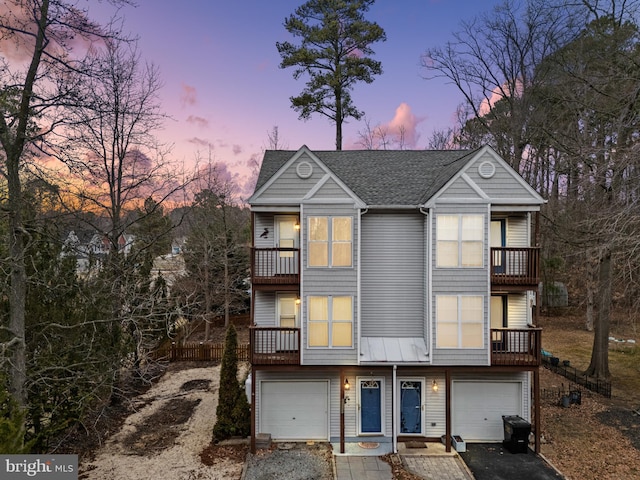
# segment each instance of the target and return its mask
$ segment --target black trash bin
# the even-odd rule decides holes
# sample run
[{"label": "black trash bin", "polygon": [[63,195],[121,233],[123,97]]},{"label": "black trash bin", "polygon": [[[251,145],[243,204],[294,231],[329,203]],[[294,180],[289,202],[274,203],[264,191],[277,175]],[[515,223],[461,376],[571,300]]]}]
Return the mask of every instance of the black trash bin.
[{"label": "black trash bin", "polygon": [[519,416],[503,416],[504,436],[503,445],[512,453],[527,453],[528,447],[528,441],[531,430],[531,424]]}]

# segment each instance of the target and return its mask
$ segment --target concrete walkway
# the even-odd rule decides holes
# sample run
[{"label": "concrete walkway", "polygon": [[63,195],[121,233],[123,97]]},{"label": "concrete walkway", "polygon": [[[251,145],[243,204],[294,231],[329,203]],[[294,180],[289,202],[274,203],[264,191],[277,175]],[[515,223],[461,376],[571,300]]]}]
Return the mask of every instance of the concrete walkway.
[{"label": "concrete walkway", "polygon": [[[426,448],[406,448],[405,444],[399,443],[397,456],[408,470],[426,480],[474,480],[472,475],[458,454],[454,451],[447,453],[443,444],[437,443],[428,443]],[[360,452],[356,449],[357,444],[346,449],[347,454],[334,456],[336,468],[336,480],[393,480],[391,466],[378,457],[390,452],[371,449]]]}]

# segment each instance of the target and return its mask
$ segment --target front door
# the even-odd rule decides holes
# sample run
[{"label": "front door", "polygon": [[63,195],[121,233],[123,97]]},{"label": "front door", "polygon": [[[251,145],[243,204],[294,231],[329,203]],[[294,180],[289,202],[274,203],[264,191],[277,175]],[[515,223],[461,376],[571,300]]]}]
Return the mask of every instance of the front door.
[{"label": "front door", "polygon": [[[299,240],[299,228],[295,228],[299,225],[297,217],[293,216],[278,216],[276,219],[276,247],[280,249],[293,249],[298,248]],[[282,275],[298,274],[297,269],[298,264],[297,257],[297,252],[293,250],[279,250],[277,254],[276,267],[276,273]]]},{"label": "front door", "polygon": [[417,435],[421,435],[423,431],[422,401],[424,388],[424,380],[400,380],[400,434]]},{"label": "front door", "polygon": [[359,379],[360,421],[360,434],[382,434],[382,379]]}]

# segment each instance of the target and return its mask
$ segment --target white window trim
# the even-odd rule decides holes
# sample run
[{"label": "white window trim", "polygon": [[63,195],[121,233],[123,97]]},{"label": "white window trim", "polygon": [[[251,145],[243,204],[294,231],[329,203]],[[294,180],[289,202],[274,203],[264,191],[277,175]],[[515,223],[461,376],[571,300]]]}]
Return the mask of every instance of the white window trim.
[{"label": "white window trim", "polygon": [[[354,315],[354,297],[351,295],[309,295],[306,297],[307,311],[306,319],[307,321],[307,326],[306,330],[307,334],[307,348],[312,349],[339,349],[346,350],[354,348],[354,332],[355,328]],[[328,345],[324,346],[310,345],[310,326],[312,322],[310,318],[310,298],[312,297],[327,298],[327,310],[329,318],[327,319],[328,327]],[[334,323],[351,323],[351,346],[332,346],[332,336]],[[333,297],[347,297],[351,299],[351,321],[339,320],[334,321],[332,317],[333,313]]]},{"label": "white window trim", "polygon": [[[486,348],[486,341],[484,332],[485,326],[485,297],[481,295],[442,294],[444,295],[436,295],[436,314],[435,318],[436,330],[436,348],[441,349],[472,350],[478,350]],[[483,343],[479,346],[468,347],[462,346],[462,323],[461,319],[462,311],[462,297],[477,297],[481,299],[481,321],[473,324],[480,324],[482,332],[481,338]],[[438,314],[439,302],[439,297],[457,297],[457,346],[439,346],[440,333],[439,330],[440,323]],[[452,324],[455,322],[445,322],[448,324]]]},{"label": "white window trim", "polygon": [[[307,217],[307,228],[310,232],[310,223],[313,218],[327,218],[327,233],[328,237],[326,241],[327,243],[327,265],[310,265],[309,245],[314,242],[311,238],[310,234],[307,234],[306,245],[307,243],[306,267],[312,269],[325,269],[329,268],[344,269],[349,269],[354,267],[353,249],[354,237],[354,219],[352,216],[344,215],[311,215]],[[351,265],[337,266],[333,265],[333,247],[334,243],[348,243],[342,240],[338,241],[333,241],[333,220],[337,218],[346,218],[350,219],[351,225],[351,238],[349,242],[351,253]]]},{"label": "white window trim", "polygon": [[[437,214],[435,219],[436,237],[435,267],[441,269],[481,269],[485,267],[485,225],[486,219],[484,214],[456,214],[458,213],[446,214],[442,214]],[[438,264],[439,258],[439,243],[442,241],[447,241],[452,242],[455,240],[440,240],[437,225],[439,216],[458,217],[458,236],[457,240],[458,258],[458,266],[441,266]],[[466,266],[462,264],[463,254],[463,243],[465,242],[462,237],[463,232],[462,225],[462,219],[467,216],[477,216],[482,218],[482,225],[481,240],[479,241],[481,244],[481,261],[480,265]]]}]

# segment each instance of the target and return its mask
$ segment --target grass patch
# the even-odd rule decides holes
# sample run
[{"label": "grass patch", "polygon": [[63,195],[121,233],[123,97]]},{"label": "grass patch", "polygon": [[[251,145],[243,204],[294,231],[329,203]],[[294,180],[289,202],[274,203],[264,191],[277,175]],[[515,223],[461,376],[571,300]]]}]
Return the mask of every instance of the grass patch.
[{"label": "grass patch", "polygon": [[[586,331],[584,324],[584,318],[578,315],[543,316],[538,324],[543,328],[542,337],[542,348],[559,358],[561,362],[565,360],[570,361],[571,366],[579,370],[585,370],[590,362],[593,343],[593,332]],[[637,406],[640,402],[640,348],[639,344],[619,343],[611,342],[609,350],[609,362],[613,392],[614,397]],[[628,328],[621,328],[619,325],[612,329],[612,336],[619,338],[639,340],[629,333],[631,333]]]}]

